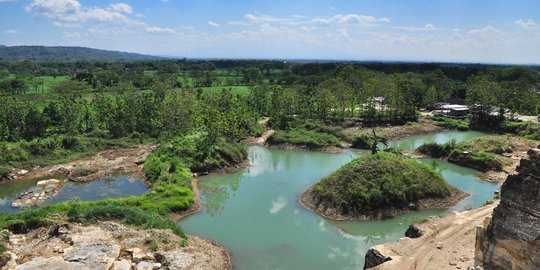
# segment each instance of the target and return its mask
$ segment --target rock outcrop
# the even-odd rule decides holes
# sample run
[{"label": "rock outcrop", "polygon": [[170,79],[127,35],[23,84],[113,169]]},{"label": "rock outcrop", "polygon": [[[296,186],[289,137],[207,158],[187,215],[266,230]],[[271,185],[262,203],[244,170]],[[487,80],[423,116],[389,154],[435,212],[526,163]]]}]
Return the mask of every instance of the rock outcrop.
[{"label": "rock outcrop", "polygon": [[477,227],[475,263],[486,270],[495,269],[540,269],[540,149],[530,149],[528,153],[529,159],[522,159],[517,169],[518,174],[509,176],[501,188],[501,200],[499,205],[495,208],[491,219],[487,218],[483,226]]},{"label": "rock outcrop", "polygon": [[204,269],[232,269],[228,253],[220,246],[210,241],[191,236],[184,239],[167,230],[150,229],[142,230],[124,226],[114,222],[99,222],[98,224],[89,226],[67,223],[46,228],[40,228],[25,234],[16,234],[6,231],[1,232],[8,239],[6,257],[1,263],[0,269],[12,270],[49,269],[98,270],[106,270],[115,269],[120,270],[145,269],[149,270],[160,269],[171,270]]},{"label": "rock outcrop", "polygon": [[41,204],[45,201],[58,195],[63,188],[64,182],[56,179],[50,179],[48,180],[44,180],[37,182],[36,186],[20,194],[17,200],[15,200],[12,204],[13,207],[28,207],[37,206]]}]

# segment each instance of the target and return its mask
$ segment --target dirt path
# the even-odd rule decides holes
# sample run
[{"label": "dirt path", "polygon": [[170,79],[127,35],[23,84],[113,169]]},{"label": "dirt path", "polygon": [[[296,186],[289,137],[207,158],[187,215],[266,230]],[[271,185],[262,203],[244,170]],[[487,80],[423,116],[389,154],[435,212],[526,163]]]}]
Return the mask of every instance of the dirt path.
[{"label": "dirt path", "polygon": [[490,216],[498,202],[493,204],[484,206],[473,210],[461,212],[455,212],[444,217],[431,218],[425,223],[418,225],[425,233],[422,237],[414,239],[408,238],[403,238],[395,242],[385,244],[373,247],[386,256],[390,256],[392,260],[371,269],[381,270],[386,269],[413,270],[428,269],[466,269],[474,264],[474,255],[476,231],[476,227],[483,224],[486,217]]}]

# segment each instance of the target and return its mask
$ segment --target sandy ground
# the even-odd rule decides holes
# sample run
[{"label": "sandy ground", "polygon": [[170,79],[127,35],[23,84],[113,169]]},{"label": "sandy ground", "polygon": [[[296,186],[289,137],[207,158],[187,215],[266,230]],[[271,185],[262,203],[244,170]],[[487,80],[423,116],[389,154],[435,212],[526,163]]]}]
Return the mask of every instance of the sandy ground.
[{"label": "sandy ground", "polygon": [[498,200],[493,204],[487,205],[473,210],[461,212],[455,212],[443,217],[430,218],[427,222],[420,224],[419,227],[425,232],[423,236],[415,239],[407,238],[403,238],[397,241],[373,247],[386,256],[390,256],[392,260],[371,269],[381,270],[394,269],[404,270],[431,269],[467,269],[474,264],[474,255],[476,231],[476,227],[482,225],[486,217],[491,216],[494,208],[498,203]]}]

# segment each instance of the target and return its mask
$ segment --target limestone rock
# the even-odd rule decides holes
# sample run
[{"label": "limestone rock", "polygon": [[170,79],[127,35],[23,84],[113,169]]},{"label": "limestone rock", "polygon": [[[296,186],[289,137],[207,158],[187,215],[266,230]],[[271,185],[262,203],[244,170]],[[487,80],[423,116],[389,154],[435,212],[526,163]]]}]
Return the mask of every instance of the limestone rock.
[{"label": "limestone rock", "polygon": [[373,248],[370,248],[366,254],[365,258],[365,262],[364,269],[369,269],[375,267],[388,261],[392,260],[392,258],[388,256],[386,256],[382,254],[377,250]]},{"label": "limestone rock", "polygon": [[33,270],[37,269],[58,270],[89,270],[93,268],[89,268],[82,263],[78,262],[70,262],[64,261],[61,257],[57,256],[55,257],[45,258],[37,257],[30,261],[23,264],[17,266],[14,270]]},{"label": "limestone rock", "polygon": [[120,261],[116,261],[114,262],[111,270],[132,270],[133,268],[132,264],[130,261],[126,260],[122,260]]},{"label": "limestone rock", "polygon": [[194,259],[192,255],[182,250],[179,249],[165,252],[157,252],[155,255],[157,260],[164,266],[171,270],[184,270],[191,269],[191,265],[194,263]]},{"label": "limestone rock", "polygon": [[87,267],[91,269],[101,269],[106,270],[110,269],[113,263],[118,257],[120,254],[120,246],[116,244],[104,243],[99,244],[81,245],[74,246],[66,249],[63,257],[66,261],[73,262],[81,262]]},{"label": "limestone rock", "polygon": [[138,263],[136,267],[136,270],[153,270],[153,263],[146,261],[142,261]]}]

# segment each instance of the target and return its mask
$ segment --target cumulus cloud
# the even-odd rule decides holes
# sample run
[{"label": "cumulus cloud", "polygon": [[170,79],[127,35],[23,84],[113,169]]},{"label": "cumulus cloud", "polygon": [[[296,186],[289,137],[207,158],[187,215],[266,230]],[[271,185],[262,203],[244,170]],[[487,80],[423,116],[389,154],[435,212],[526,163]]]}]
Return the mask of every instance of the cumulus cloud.
[{"label": "cumulus cloud", "polygon": [[530,19],[526,21],[520,19],[516,21],[515,20],[515,25],[519,26],[520,27],[528,30],[532,30],[537,28],[537,23],[534,21]]},{"label": "cumulus cloud", "polygon": [[7,30],[3,33],[10,34],[16,34],[19,32],[17,30],[13,29],[9,29]]},{"label": "cumulus cloud", "polygon": [[144,28],[145,31],[149,33],[156,34],[174,34],[177,32],[170,28],[165,28],[154,26],[148,26]]},{"label": "cumulus cloud", "polygon": [[212,21],[209,21],[207,22],[209,26],[215,27],[219,27],[221,25],[217,23]]},{"label": "cumulus cloud", "polygon": [[131,6],[125,3],[114,3],[109,5],[110,9],[114,11],[122,13],[129,14],[133,13],[133,10]]},{"label": "cumulus cloud", "polygon": [[125,16],[133,12],[132,7],[123,3],[111,4],[107,9],[94,7],[90,8],[83,7],[79,1],[75,0],[34,0],[33,2],[25,7],[27,12],[31,12],[38,16],[52,20],[56,26],[71,26],[89,21],[110,22],[122,23],[136,25],[143,25],[143,23]]},{"label": "cumulus cloud", "polygon": [[374,26],[380,23],[391,23],[390,19],[386,18],[377,18],[373,16],[354,14],[346,14],[342,15],[337,15],[330,17],[317,17],[312,19],[311,22],[316,25],[328,25],[336,23],[341,24],[352,24],[364,26]]},{"label": "cumulus cloud", "polygon": [[499,38],[502,33],[500,30],[490,25],[481,28],[469,30],[468,34],[471,35],[486,39]]},{"label": "cumulus cloud", "polygon": [[287,204],[287,200],[283,197],[278,197],[278,199],[273,201],[272,202],[272,206],[269,211],[272,214],[276,214],[282,210]]}]

